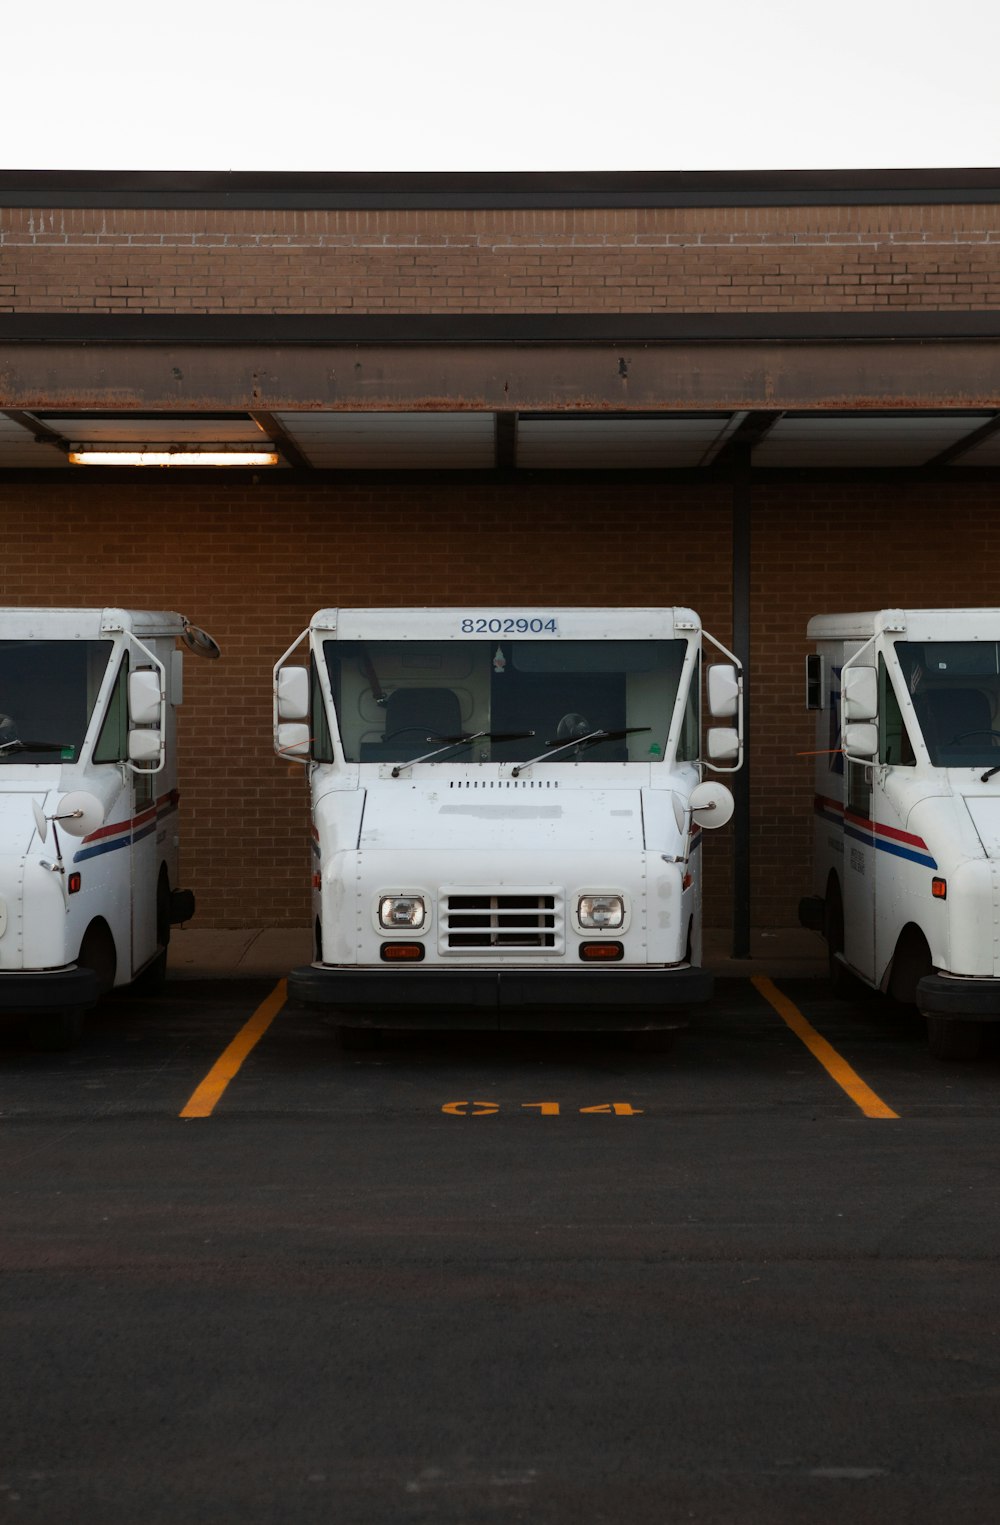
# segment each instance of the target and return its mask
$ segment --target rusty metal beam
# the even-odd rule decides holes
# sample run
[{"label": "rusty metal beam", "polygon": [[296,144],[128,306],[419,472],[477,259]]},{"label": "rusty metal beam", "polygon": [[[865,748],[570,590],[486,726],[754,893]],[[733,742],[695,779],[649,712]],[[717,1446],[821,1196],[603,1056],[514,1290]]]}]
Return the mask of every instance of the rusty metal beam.
[{"label": "rusty metal beam", "polygon": [[634,411],[720,411],[993,409],[1000,407],[1000,341],[955,339],[932,342],[660,343],[321,345],[297,346],[25,343],[0,342],[0,408],[30,411],[39,409],[190,410],[234,409],[258,412],[341,410]]}]

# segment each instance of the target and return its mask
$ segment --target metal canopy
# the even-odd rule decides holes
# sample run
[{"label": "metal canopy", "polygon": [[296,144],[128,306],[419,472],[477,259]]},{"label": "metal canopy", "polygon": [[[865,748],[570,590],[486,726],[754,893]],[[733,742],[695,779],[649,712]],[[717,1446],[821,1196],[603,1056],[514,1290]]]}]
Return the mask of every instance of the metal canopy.
[{"label": "metal canopy", "polygon": [[730,466],[735,453],[755,472],[882,470],[962,472],[1000,466],[1000,314],[991,312],[937,313],[638,315],[294,317],[55,314],[0,316],[0,471],[68,469],[69,446],[275,446],[288,469],[300,472],[704,472]]},{"label": "metal canopy", "polygon": [[[275,447],[285,468],[305,472],[567,472],[707,472],[725,467],[729,442],[739,440],[747,412],[688,414],[566,414],[477,411],[282,411],[275,413],[66,412],[44,409],[0,412],[0,471],[70,471],[68,448],[178,449],[213,446]],[[930,412],[774,412],[766,432],[747,444],[750,467],[768,471],[939,469],[958,475],[970,468],[1000,468],[1000,410],[949,410]]]}]

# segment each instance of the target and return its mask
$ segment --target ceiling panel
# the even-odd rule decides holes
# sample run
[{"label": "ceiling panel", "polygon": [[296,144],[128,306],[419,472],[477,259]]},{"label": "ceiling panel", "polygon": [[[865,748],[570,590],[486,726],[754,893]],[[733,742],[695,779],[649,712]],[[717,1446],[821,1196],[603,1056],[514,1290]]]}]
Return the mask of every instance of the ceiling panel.
[{"label": "ceiling panel", "polygon": [[754,468],[817,468],[920,467],[989,421],[992,413],[972,415],[905,415],[784,417],[777,422],[753,453]]},{"label": "ceiling panel", "polygon": [[100,417],[82,416],[47,412],[35,415],[50,428],[69,441],[86,443],[125,444],[136,448],[144,444],[179,444],[242,443],[265,446],[269,438],[254,420],[245,415],[212,418],[165,415],[156,416],[111,414]]},{"label": "ceiling panel", "polygon": [[44,444],[36,444],[31,433],[14,421],[0,413],[0,469],[22,470],[27,469],[50,469],[68,466],[65,455],[59,450]]},{"label": "ceiling panel", "polygon": [[1000,467],[1000,430],[987,438],[956,459],[954,463],[956,469],[960,467]]},{"label": "ceiling panel", "polygon": [[727,417],[664,419],[595,418],[580,419],[524,418],[518,420],[517,466],[526,469],[680,469],[697,467],[728,425]]},{"label": "ceiling panel", "polygon": [[495,463],[495,417],[493,413],[404,413],[313,412],[276,414],[276,419],[298,449],[318,469],[491,469]]}]

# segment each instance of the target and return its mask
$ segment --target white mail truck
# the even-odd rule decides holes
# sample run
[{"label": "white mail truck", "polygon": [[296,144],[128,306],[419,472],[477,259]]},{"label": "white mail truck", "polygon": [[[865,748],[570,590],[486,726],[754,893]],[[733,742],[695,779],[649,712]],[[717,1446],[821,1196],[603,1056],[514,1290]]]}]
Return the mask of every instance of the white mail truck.
[{"label": "white mail truck", "polygon": [[[686,608],[324,608],[275,666],[275,746],[280,755],[305,761],[311,792],[315,961],[289,975],[290,998],[329,1009],[348,1043],[384,1028],[602,1029],[650,1032],[684,1026],[688,1008],[711,994],[711,979],[701,966],[701,828],[724,824],[732,811],[732,794],[704,771],[734,772],[742,763],[742,676],[735,658],[702,630],[698,615]],[[708,705],[723,724],[701,733],[702,654],[708,644],[726,659],[707,670]],[[307,641],[309,666],[290,664]]]},{"label": "white mail truck", "polygon": [[800,904],[800,920],[825,934],[835,987],[853,976],[905,1003],[915,1003],[926,1020],[930,1049],[940,1058],[974,1057],[982,1048],[988,1024],[1000,1022],[1000,609],[898,609],[816,617],[807,632],[816,649],[807,659],[807,705],[816,711],[814,893]]},{"label": "white mail truck", "polygon": [[178,887],[178,803],[175,710],[181,699],[181,643],[203,655],[219,655],[214,641],[179,615],[111,608],[0,608],[0,1016],[26,1020],[31,1037],[42,1046],[66,1046],[80,1037],[86,1010],[105,992],[144,976],[151,984],[165,967],[170,926],[193,915],[194,894]]}]

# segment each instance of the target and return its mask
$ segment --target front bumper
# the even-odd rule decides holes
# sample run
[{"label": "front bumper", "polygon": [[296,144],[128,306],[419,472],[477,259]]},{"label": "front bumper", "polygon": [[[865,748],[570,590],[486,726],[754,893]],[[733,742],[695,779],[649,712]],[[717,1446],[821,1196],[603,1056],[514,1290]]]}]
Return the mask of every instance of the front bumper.
[{"label": "front bumper", "polygon": [[85,1008],[96,1004],[99,994],[97,974],[89,968],[71,967],[49,971],[0,972],[0,1016],[19,1016],[50,1012],[66,1008]]},{"label": "front bumper", "polygon": [[918,981],[916,989],[916,1004],[922,1016],[938,1019],[950,1019],[976,1023],[1000,1022],[1000,979],[968,979],[931,974]]},{"label": "front bumper", "polygon": [[420,1029],[574,1031],[663,1031],[687,1026],[687,1007],[711,999],[713,979],[704,969],[687,965],[654,969],[526,970],[443,969],[360,969],[313,965],[292,970],[288,978],[288,998],[295,1003],[331,1009],[341,1026]]}]

